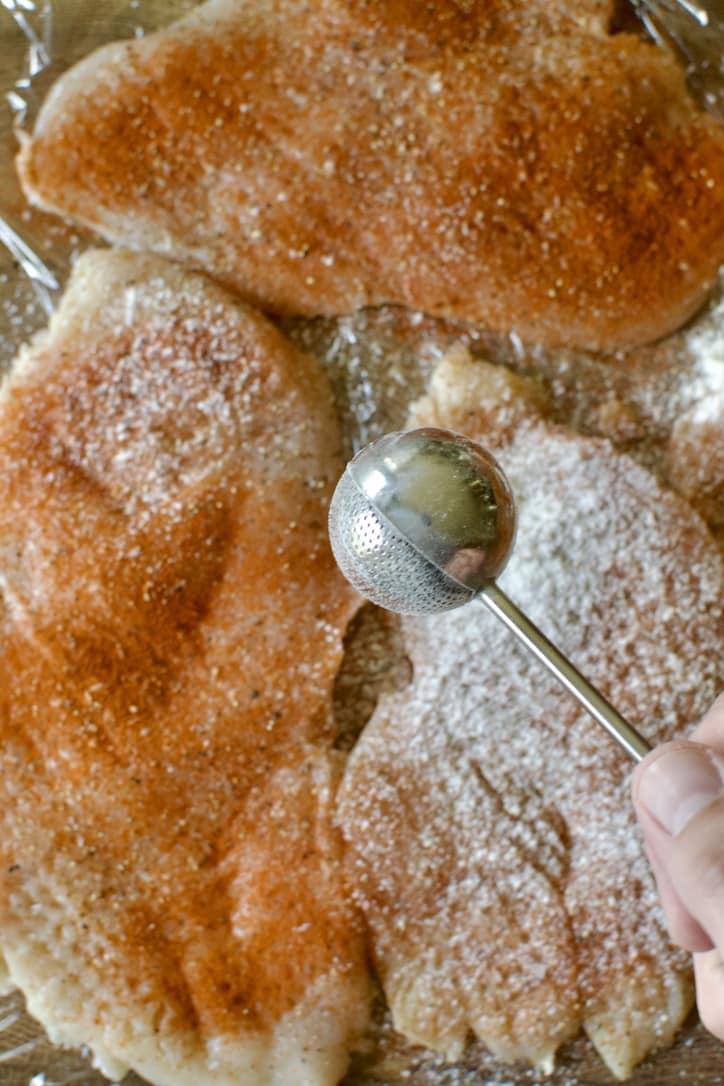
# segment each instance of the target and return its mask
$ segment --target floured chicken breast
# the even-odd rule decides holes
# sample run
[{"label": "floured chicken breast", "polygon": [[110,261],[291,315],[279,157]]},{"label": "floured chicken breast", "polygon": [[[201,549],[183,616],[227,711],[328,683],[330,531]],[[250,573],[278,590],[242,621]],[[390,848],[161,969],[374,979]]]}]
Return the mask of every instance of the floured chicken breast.
[{"label": "floured chicken breast", "polygon": [[664,51],[631,35],[608,33],[612,2],[558,3],[524,0],[352,0],[289,0],[267,5],[236,0],[211,0],[182,21],[141,41],[121,42],[99,50],[59,79],[18,159],[25,192],[36,205],[72,216],[118,243],[168,254],[200,266],[268,311],[297,315],[339,314],[367,305],[399,303],[547,344],[610,348],[656,339],[677,327],[701,305],[724,258],[724,130],[689,100],[680,70]]},{"label": "floured chicken breast", "polygon": [[361,933],[341,882],[340,842],[330,818],[342,764],[332,749],[331,685],[341,656],[341,635],[357,603],[335,568],[326,539],[326,505],[339,468],[337,427],[327,383],[316,366],[259,316],[212,284],[153,257],[95,251],[81,258],[50,329],[21,354],[0,398],[0,943],[13,980],[55,1042],[90,1045],[105,1072],[119,1077],[128,1065],[159,1085],[333,1086],[345,1071],[349,1047],[367,1025],[368,984]]},{"label": "floured chicken breast", "polygon": [[[349,847],[349,872],[372,935],[373,953],[397,1028],[410,1038],[455,1056],[471,1030],[496,1054],[549,1067],[559,1044],[583,1025],[612,1072],[623,1079],[650,1049],[669,1042],[694,1002],[688,958],[670,945],[628,795],[629,762],[612,741],[481,605],[471,605],[446,614],[401,620],[413,677],[405,689],[383,695],[350,758],[339,799],[338,816]],[[520,507],[517,543],[500,585],[653,743],[691,725],[712,701],[724,669],[721,609],[724,587],[721,557],[704,524],[688,504],[604,440],[580,437],[547,421],[544,395],[534,381],[511,377],[458,351],[439,365],[427,396],[413,408],[410,422],[462,430],[498,453]]]},{"label": "floured chicken breast", "polygon": [[702,400],[686,412],[676,423],[669,442],[667,467],[671,482],[679,492],[689,497],[724,543],[724,389],[718,393]]}]

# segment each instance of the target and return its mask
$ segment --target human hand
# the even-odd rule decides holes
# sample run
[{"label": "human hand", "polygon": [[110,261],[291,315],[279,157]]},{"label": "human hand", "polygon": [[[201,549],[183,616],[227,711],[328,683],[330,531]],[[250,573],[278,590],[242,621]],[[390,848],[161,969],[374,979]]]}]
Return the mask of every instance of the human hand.
[{"label": "human hand", "polygon": [[652,751],[636,769],[632,784],[635,809],[644,833],[647,852],[653,868],[672,940],[693,953],[698,1007],[703,1024],[715,1035],[724,1040],[724,695],[715,702],[689,740],[665,744]]}]

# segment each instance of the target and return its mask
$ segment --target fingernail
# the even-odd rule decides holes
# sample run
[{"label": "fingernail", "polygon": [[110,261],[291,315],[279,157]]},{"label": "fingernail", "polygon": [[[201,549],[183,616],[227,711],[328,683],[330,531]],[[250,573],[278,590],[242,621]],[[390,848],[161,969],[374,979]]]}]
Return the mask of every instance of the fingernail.
[{"label": "fingernail", "polygon": [[638,799],[670,834],[677,835],[698,812],[724,793],[724,786],[718,759],[705,750],[688,747],[675,749],[665,752],[645,769],[639,782]]}]

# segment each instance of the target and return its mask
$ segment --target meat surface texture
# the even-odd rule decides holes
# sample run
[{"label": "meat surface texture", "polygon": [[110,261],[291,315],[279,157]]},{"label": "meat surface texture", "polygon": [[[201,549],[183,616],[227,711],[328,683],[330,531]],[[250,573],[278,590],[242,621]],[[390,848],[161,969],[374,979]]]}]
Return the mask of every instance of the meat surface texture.
[{"label": "meat surface texture", "polygon": [[[442,615],[402,620],[413,679],[403,689],[383,695],[350,758],[340,795],[339,817],[349,848],[350,877],[369,926],[373,952],[396,1027],[411,1039],[455,1056],[471,1030],[496,1054],[550,1068],[559,1045],[583,1026],[611,1070],[622,1079],[652,1049],[670,1042],[694,1001],[688,959],[669,942],[629,797],[630,761],[483,606],[473,604]],[[698,515],[643,468],[602,439],[584,438],[550,423],[537,384],[455,352],[440,364],[428,395],[414,406],[410,422],[460,430],[496,449],[518,501],[519,524],[515,550],[499,584],[654,744],[688,729],[712,702],[724,669],[722,646],[724,578],[719,550]]]},{"label": "meat surface texture", "polygon": [[338,433],[329,389],[315,362],[292,347],[266,320],[208,281],[155,257],[93,251],[81,258],[51,327],[22,352],[0,398],[0,947],[31,1011],[59,1044],[90,1045],[107,1074],[117,1077],[130,1065],[153,1083],[333,1086],[345,1072],[350,1044],[365,1030],[369,992],[361,931],[342,888],[340,840],[330,818],[342,764],[333,749],[331,687],[342,653],[341,634],[358,603],[336,570],[326,540],[326,506],[339,469]]},{"label": "meat surface texture", "polygon": [[262,4],[241,0],[211,0],[180,22],[143,40],[113,44],[92,54],[57,81],[19,157],[19,175],[32,202],[86,223],[114,242],[166,254],[201,267],[260,307],[276,314],[338,314],[381,303],[401,304],[541,343],[607,349],[654,340],[677,328],[701,305],[724,258],[724,131],[694,106],[673,58],[632,34],[609,34],[609,5],[493,0],[393,0],[283,0]]}]

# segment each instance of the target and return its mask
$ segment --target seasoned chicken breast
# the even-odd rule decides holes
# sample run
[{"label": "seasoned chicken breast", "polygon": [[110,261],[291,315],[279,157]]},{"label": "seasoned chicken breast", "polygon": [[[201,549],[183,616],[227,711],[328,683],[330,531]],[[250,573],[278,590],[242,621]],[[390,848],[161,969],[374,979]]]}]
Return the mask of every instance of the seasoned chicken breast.
[{"label": "seasoned chicken breast", "polygon": [[523,0],[444,0],[428,5],[412,0],[281,0],[269,5],[240,0],[210,0],[187,18],[147,38],[104,47],[73,68],[55,85],[19,158],[20,177],[31,201],[89,225],[114,242],[167,254],[204,268],[262,308],[280,314],[337,314],[380,303],[399,303],[543,343],[610,349],[656,339],[680,326],[703,301],[724,258],[724,130],[689,100],[677,64],[659,48],[629,34],[609,34],[609,3],[552,3]]},{"label": "seasoned chicken breast", "polygon": [[342,653],[341,634],[358,603],[335,568],[326,539],[326,504],[339,468],[337,426],[327,383],[313,361],[296,350],[264,319],[217,287],[156,257],[95,251],[81,257],[51,327],[22,352],[0,398],[0,942],[12,979],[55,1042],[90,1046],[109,1076],[133,1066],[152,1083],[334,1086],[345,1071],[349,1048],[367,1024],[368,981],[361,930],[342,883],[340,840],[330,818],[342,764],[332,748],[331,686]]}]

